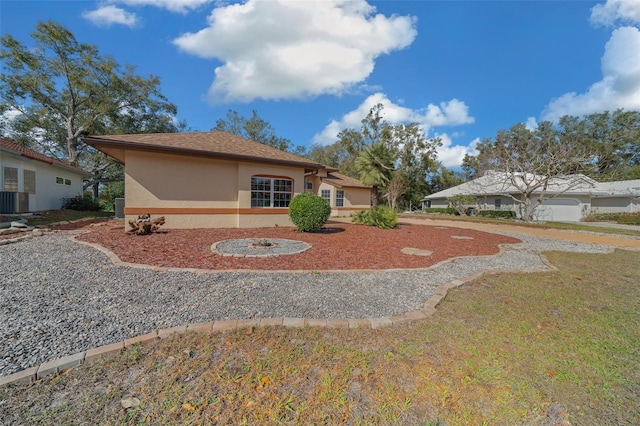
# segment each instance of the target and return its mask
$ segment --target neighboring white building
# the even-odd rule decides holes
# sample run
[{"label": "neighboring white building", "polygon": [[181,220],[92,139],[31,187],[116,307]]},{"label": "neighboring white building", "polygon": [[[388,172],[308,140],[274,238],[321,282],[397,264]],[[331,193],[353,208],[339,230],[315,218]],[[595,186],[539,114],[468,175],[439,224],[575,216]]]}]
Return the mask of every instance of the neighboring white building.
[{"label": "neighboring white building", "polygon": [[[600,183],[583,175],[574,175],[569,177],[550,180],[545,196],[546,200],[535,210],[535,219],[541,221],[565,221],[576,222],[587,216],[592,212],[611,213],[640,211],[640,180],[634,180]],[[509,194],[515,195],[520,194],[516,187],[507,182],[503,175],[498,172],[489,172],[484,176],[423,198],[423,208],[449,207],[449,197],[457,195],[472,195],[478,198],[477,207],[481,210],[514,210],[517,216],[521,218],[520,205],[511,198]]]},{"label": "neighboring white building", "polygon": [[14,143],[6,139],[0,138],[0,213],[18,213],[60,209],[64,198],[71,198],[83,194],[83,179],[88,178],[91,174],[83,170]]}]

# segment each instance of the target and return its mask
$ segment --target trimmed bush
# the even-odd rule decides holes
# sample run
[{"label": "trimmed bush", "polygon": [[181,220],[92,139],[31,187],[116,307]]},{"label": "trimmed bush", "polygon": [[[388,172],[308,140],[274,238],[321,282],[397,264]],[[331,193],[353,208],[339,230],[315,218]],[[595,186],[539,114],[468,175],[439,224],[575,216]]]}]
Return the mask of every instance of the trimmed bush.
[{"label": "trimmed bush", "polygon": [[615,221],[622,224],[629,224],[640,225],[640,212],[629,213],[627,212],[625,213],[592,213],[587,217],[582,220],[588,222],[609,221]]},{"label": "trimmed bush", "polygon": [[291,201],[289,207],[289,216],[291,220],[300,232],[310,232],[318,230],[325,224],[329,217],[331,212],[331,208],[328,202],[318,195],[310,193],[303,193],[294,197]]},{"label": "trimmed bush", "polygon": [[453,208],[427,208],[423,210],[426,213],[439,214],[458,215],[457,209]]},{"label": "trimmed bush", "polygon": [[508,210],[483,210],[479,211],[477,215],[481,217],[493,218],[508,219],[512,219],[516,218],[516,212]]},{"label": "trimmed bush", "polygon": [[100,203],[95,201],[92,196],[87,194],[84,197],[79,195],[75,197],[69,198],[63,198],[63,203],[62,208],[65,209],[80,211],[100,211],[101,209]]},{"label": "trimmed bush", "polygon": [[638,213],[621,213],[616,219],[617,223],[623,224],[640,225],[640,212]]},{"label": "trimmed bush", "polygon": [[379,206],[375,209],[371,209],[367,211],[362,210],[357,212],[353,215],[352,222],[359,224],[364,224],[370,226],[375,226],[382,229],[392,229],[397,227],[397,216],[394,210],[387,206]]}]

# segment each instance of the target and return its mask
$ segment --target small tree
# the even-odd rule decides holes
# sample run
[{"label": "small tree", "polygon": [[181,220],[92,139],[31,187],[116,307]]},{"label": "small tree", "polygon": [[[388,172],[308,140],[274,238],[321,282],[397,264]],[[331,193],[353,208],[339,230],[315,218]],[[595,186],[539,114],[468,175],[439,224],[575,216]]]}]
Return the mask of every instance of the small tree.
[{"label": "small tree", "polygon": [[379,141],[366,146],[356,161],[356,166],[363,184],[372,186],[372,208],[377,208],[380,197],[379,188],[386,185],[391,179],[394,168],[394,152],[383,141]]},{"label": "small tree", "polygon": [[468,208],[472,205],[474,206],[477,205],[477,198],[472,195],[459,194],[448,198],[447,200],[451,208],[453,208],[457,211],[459,215],[465,215]]},{"label": "small tree", "polygon": [[520,207],[522,219],[528,222],[533,221],[535,209],[546,200],[556,197],[569,190],[590,183],[580,173],[588,168],[594,157],[594,152],[579,139],[571,140],[562,136],[562,132],[554,128],[551,122],[541,122],[535,131],[528,130],[524,124],[517,124],[507,131],[500,130],[494,140],[486,140],[478,145],[479,154],[477,158],[465,157],[466,164],[476,168],[474,173],[489,170],[494,171],[486,175],[475,184],[474,193],[490,195],[501,194],[510,198]]}]

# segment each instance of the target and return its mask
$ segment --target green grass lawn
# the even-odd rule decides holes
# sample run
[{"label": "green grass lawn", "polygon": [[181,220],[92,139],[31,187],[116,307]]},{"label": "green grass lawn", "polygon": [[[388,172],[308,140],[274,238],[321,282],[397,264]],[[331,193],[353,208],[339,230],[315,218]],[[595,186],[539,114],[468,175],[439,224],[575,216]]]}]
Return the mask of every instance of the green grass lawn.
[{"label": "green grass lawn", "polygon": [[221,334],[191,334],[171,337],[147,346],[134,346],[101,363],[75,368],[61,375],[28,386],[14,385],[0,388],[0,419],[18,424],[255,424],[544,425],[640,425],[640,252],[620,251],[610,254],[548,253],[548,259],[560,269],[551,273],[490,275],[451,291],[432,317],[411,324],[380,329],[252,328]]}]

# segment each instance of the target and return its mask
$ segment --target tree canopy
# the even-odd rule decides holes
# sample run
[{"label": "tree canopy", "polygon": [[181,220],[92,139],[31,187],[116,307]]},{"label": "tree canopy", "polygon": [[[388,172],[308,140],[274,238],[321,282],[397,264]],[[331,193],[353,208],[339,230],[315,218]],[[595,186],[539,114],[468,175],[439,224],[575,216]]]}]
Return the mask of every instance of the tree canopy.
[{"label": "tree canopy", "polygon": [[[86,186],[93,186],[96,198],[99,184],[122,180],[122,168],[101,153],[83,143],[82,136],[86,134],[106,134],[172,132],[183,130],[187,125],[174,119],[178,109],[160,92],[160,79],[155,75],[143,76],[137,75],[132,65],[121,66],[114,58],[101,55],[96,46],[78,42],[69,30],[56,21],[39,22],[32,34],[33,46],[26,46],[10,35],[2,36],[0,56],[4,72],[0,75],[0,108],[4,119],[0,127],[2,134],[22,144],[91,172],[94,178]],[[12,119],[5,119],[10,112]]]},{"label": "tree canopy", "polygon": [[246,118],[242,116],[237,112],[233,110],[229,110],[224,118],[218,119],[214,128],[210,130],[223,131],[257,142],[285,151],[302,155],[306,149],[301,146],[295,146],[289,139],[277,135],[276,131],[271,124],[259,116],[257,111],[253,110],[251,118]]},{"label": "tree canopy", "polygon": [[[508,130],[501,130],[493,139],[485,139],[477,145],[478,156],[466,156],[463,162],[463,168],[470,178],[476,178],[490,171],[498,172],[491,175],[493,184],[503,184],[505,188],[516,188],[516,193],[505,193],[521,208],[523,220],[533,220],[535,209],[546,200],[556,197],[569,190],[585,183],[582,173],[599,181],[627,178],[640,177],[640,117],[639,112],[625,112],[618,110],[613,113],[590,114],[581,118],[569,116],[562,117],[557,124],[547,121],[539,123],[535,130],[530,130],[523,124],[516,124]],[[561,181],[562,189],[555,185],[552,192],[549,188]],[[482,194],[482,187],[477,191]]]},{"label": "tree canopy", "polygon": [[587,115],[582,117],[564,116],[556,124],[549,122],[541,122],[536,130],[530,131],[521,123],[508,130],[502,130],[493,138],[484,139],[477,147],[478,156],[466,155],[463,161],[462,168],[469,179],[481,176],[488,170],[512,170],[551,174],[565,174],[580,172],[599,181],[604,181],[640,178],[640,112],[617,110],[612,113],[608,111]]},{"label": "tree canopy", "polygon": [[327,146],[313,145],[306,155],[313,160],[339,169],[342,173],[355,178],[362,178],[356,163],[367,147],[380,142],[391,152],[393,160],[393,169],[388,180],[379,185],[385,197],[392,206],[406,208],[412,205],[418,205],[428,188],[427,176],[435,172],[441,167],[436,158],[436,150],[441,142],[438,138],[428,139],[422,127],[416,123],[412,123],[392,125],[384,119],[384,108],[381,103],[373,107],[362,121],[360,129],[350,128],[342,130],[337,136],[338,140],[333,144]]}]

